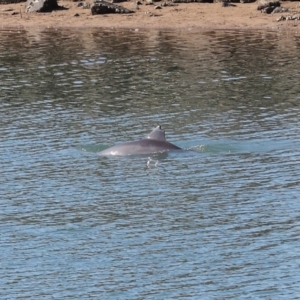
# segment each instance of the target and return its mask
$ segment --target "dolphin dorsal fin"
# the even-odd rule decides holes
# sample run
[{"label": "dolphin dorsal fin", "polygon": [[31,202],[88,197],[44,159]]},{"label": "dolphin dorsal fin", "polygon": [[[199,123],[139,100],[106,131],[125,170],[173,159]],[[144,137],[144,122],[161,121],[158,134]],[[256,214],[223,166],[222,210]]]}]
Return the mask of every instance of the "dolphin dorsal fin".
[{"label": "dolphin dorsal fin", "polygon": [[164,140],[162,141],[166,140],[165,137],[165,132],[161,127],[160,125],[158,126],[145,138],[149,139],[160,140]]}]

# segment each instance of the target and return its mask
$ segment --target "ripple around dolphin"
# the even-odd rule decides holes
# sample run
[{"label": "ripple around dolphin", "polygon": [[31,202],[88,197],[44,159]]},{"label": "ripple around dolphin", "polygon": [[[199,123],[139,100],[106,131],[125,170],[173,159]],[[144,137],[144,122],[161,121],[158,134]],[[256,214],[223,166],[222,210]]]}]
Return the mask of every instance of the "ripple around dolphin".
[{"label": "ripple around dolphin", "polygon": [[91,153],[97,153],[102,151],[110,147],[109,145],[105,144],[97,144],[93,145],[80,145],[76,147],[79,151]]},{"label": "ripple around dolphin", "polygon": [[[288,139],[282,139],[278,141],[272,141],[272,143],[267,142],[263,142],[259,140],[242,141],[236,140],[225,139],[216,141],[207,139],[203,139],[202,142],[195,145],[195,141],[180,141],[176,143],[178,145],[182,147],[182,151],[167,151],[165,155],[160,155],[163,153],[154,153],[150,155],[148,154],[142,156],[159,156],[159,158],[163,158],[167,156],[190,155],[197,153],[209,153],[213,154],[224,153],[230,154],[231,153],[263,153],[280,150],[288,149],[292,149],[296,147],[300,147],[300,145],[295,145],[295,143],[291,143]],[[80,151],[92,154],[98,154],[102,151],[112,146],[105,144],[82,144],[84,145],[79,145],[75,148]],[[140,156],[142,155],[133,155],[136,156]]]},{"label": "ripple around dolphin", "polygon": [[[171,151],[160,152],[148,154],[144,154],[128,155],[126,156],[140,156],[144,157],[151,156],[151,157],[156,156],[159,158],[164,158],[168,156],[189,155],[204,153],[230,153],[239,152],[238,147],[234,147],[234,145],[229,145],[225,143],[206,143],[208,144],[203,144],[185,147],[181,150]],[[75,148],[80,151],[91,154],[98,154],[102,151],[111,147],[106,144],[96,144],[92,145],[86,144],[88,145],[80,145]]]},{"label": "ripple around dolphin", "polygon": [[207,142],[197,145],[193,146],[189,146],[186,150],[194,151],[200,153],[237,153],[242,151],[242,147],[240,143],[237,141],[205,141]]}]

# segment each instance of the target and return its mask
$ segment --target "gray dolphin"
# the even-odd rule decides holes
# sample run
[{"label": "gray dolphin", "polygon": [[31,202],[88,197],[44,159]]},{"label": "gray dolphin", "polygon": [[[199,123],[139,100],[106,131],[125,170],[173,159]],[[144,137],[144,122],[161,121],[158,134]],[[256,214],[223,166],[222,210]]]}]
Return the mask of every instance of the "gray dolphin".
[{"label": "gray dolphin", "polygon": [[119,156],[134,155],[138,155],[158,153],[174,150],[182,150],[182,149],[173,144],[169,143],[165,138],[165,131],[160,127],[162,126],[157,126],[149,135],[142,139],[138,141],[126,142],[119,145],[113,146],[98,153],[104,155],[114,155]]}]

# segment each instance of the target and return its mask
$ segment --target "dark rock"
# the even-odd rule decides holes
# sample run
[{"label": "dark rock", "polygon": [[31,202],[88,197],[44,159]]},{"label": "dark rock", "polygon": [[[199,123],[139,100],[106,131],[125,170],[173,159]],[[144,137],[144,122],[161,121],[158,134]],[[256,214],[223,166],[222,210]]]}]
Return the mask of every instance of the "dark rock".
[{"label": "dark rock", "polygon": [[257,10],[262,10],[268,7],[280,7],[280,2],[277,0],[273,1],[267,0],[261,0],[258,5]]},{"label": "dark rock", "polygon": [[77,12],[75,15],[74,13],[74,17],[79,17],[80,16]]},{"label": "dark rock", "polygon": [[25,2],[28,0],[0,0],[0,5],[3,4],[7,4],[18,3]]},{"label": "dark rock", "polygon": [[[256,0],[239,0],[240,3],[251,3],[256,2]],[[235,2],[235,1],[234,0],[234,2]]]},{"label": "dark rock", "polygon": [[281,7],[279,2],[269,2],[267,7],[266,5],[265,7],[261,6],[262,7],[261,12],[268,14],[279,13],[287,12],[288,10],[287,8]]},{"label": "dark rock", "polygon": [[58,0],[28,0],[26,6],[25,10],[27,13],[36,12],[50,12],[57,9],[61,9],[63,7],[58,6],[57,1]]},{"label": "dark rock", "polygon": [[222,7],[237,6],[234,4],[232,4],[230,0],[222,0],[221,5],[222,3]]},{"label": "dark rock", "polygon": [[93,4],[91,6],[91,11],[92,15],[99,14],[122,13],[133,13],[135,12],[126,8],[109,2],[103,1],[95,0]]},{"label": "dark rock", "polygon": [[271,14],[275,8],[274,6],[269,6],[264,8],[260,11],[267,14]]}]

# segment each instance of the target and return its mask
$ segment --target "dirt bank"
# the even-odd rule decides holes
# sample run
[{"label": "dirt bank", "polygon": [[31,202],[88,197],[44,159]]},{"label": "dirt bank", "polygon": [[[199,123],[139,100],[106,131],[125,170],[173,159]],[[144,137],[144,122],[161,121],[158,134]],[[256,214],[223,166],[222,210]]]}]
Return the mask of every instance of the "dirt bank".
[{"label": "dirt bank", "polygon": [[[300,9],[297,2],[283,2],[281,6],[289,8],[290,12],[269,15],[264,14],[257,10],[257,3],[244,4],[239,3],[234,7],[222,7],[220,3],[182,3],[177,6],[167,7],[160,9],[155,9],[153,5],[140,5],[138,10],[133,14],[126,14],[91,15],[90,9],[83,9],[77,6],[79,2],[74,2],[62,0],[58,4],[68,9],[66,10],[60,10],[49,13],[34,13],[28,14],[24,12],[26,3],[0,5],[0,27],[5,28],[40,27],[52,27],[56,28],[61,27],[84,28],[94,27],[111,28],[163,28],[167,29],[174,28],[178,29],[183,28],[224,29],[242,29],[287,30],[300,31],[300,21],[275,21],[282,15],[288,15],[294,13],[300,13]],[[122,6],[132,9],[134,8],[133,2],[122,2]]]}]

